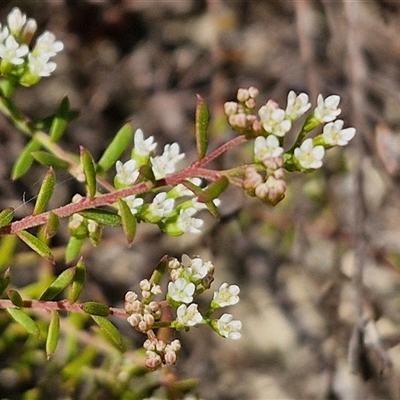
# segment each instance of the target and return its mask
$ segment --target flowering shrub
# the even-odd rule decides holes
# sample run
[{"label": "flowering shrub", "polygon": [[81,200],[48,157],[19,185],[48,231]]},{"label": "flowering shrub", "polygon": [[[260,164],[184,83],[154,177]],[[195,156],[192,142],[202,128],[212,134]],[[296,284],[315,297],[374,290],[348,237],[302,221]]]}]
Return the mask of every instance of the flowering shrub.
[{"label": "flowering shrub", "polygon": [[[338,96],[317,97],[317,106],[312,112],[308,94],[289,92],[285,110],[272,99],[257,108],[258,88],[238,89],[237,100],[225,103],[225,111],[229,124],[239,135],[212,151],[208,152],[208,110],[204,100],[198,96],[196,112],[196,128],[197,160],[182,168],[185,157],[178,143],[167,144],[160,152],[154,137],[146,137],[141,129],[134,130],[129,123],[122,127],[99,159],[95,160],[87,149],[81,146],[78,157],[67,152],[58,144],[68,123],[76,114],[70,107],[68,99],[63,99],[45,130],[42,124],[30,122],[19,110],[13,96],[19,86],[33,86],[56,70],[56,63],[52,60],[64,45],[48,30],[32,41],[37,29],[36,22],[14,7],[5,24],[0,26],[0,63],[1,83],[0,109],[19,130],[30,138],[29,142],[14,164],[11,177],[17,179],[29,172],[32,163],[36,162],[48,168],[36,199],[33,213],[15,221],[12,207],[0,211],[0,246],[5,246],[10,237],[19,238],[44,259],[54,263],[51,239],[58,231],[60,218],[68,218],[69,240],[65,249],[65,263],[74,263],[43,288],[37,298],[23,299],[23,293],[9,286],[10,274],[8,269],[2,269],[0,279],[0,308],[6,310],[12,319],[32,335],[39,335],[43,330],[46,336],[45,351],[48,359],[53,355],[61,338],[69,333],[63,331],[63,311],[89,316],[118,347],[123,347],[124,339],[108,317],[124,318],[133,329],[144,335],[144,357],[131,362],[121,353],[117,381],[125,383],[117,389],[120,396],[127,390],[139,397],[152,391],[146,387],[136,393],[133,382],[144,373],[143,367],[153,370],[177,363],[181,346],[180,339],[170,340],[165,331],[187,331],[196,326],[207,325],[220,336],[235,340],[240,339],[242,323],[228,313],[221,313],[220,309],[238,304],[240,290],[238,285],[224,283],[216,290],[212,288],[214,265],[198,256],[183,255],[180,260],[166,256],[159,262],[150,278],[141,281],[137,292],[131,291],[125,294],[125,308],[119,309],[94,301],[79,303],[80,295],[84,287],[86,266],[81,254],[82,245],[88,240],[95,246],[101,244],[103,226],[121,227],[129,245],[134,241],[137,223],[155,224],[166,234],[175,236],[200,232],[203,222],[198,216],[198,211],[207,210],[217,218],[220,194],[231,184],[268,205],[275,206],[285,197],[287,172],[310,172],[322,166],[325,152],[333,147],[346,145],[354,136],[355,128],[343,128],[344,121],[335,119],[340,113]],[[55,169],[66,170],[85,187],[86,195],[74,195],[70,203],[55,209],[48,209],[56,184]],[[226,152],[246,142],[254,143],[253,158],[245,164],[223,171],[207,168],[208,164]],[[286,142],[288,132],[293,130],[293,122],[307,114],[291,148]],[[207,307],[202,307],[197,300],[200,295],[213,289]],[[42,321],[35,310],[48,311],[50,322]],[[130,152],[129,160],[120,159],[127,148]],[[176,390],[171,382],[169,390]]]}]

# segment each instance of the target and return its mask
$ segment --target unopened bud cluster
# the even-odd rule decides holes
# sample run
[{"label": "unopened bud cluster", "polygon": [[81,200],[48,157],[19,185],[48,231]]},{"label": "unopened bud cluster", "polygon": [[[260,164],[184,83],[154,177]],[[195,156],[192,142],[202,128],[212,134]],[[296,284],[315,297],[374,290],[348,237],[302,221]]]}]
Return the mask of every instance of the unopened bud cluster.
[{"label": "unopened bud cluster", "polygon": [[[343,128],[343,121],[335,118],[342,112],[339,108],[340,97],[335,94],[324,99],[320,94],[317,99],[317,106],[311,114],[306,118],[293,147],[286,150],[284,145],[286,135],[292,128],[293,122],[303,116],[311,107],[307,93],[302,93],[298,95],[293,91],[289,91],[286,108],[282,109],[276,101],[269,100],[257,110],[256,101],[259,91],[253,87],[246,89],[239,89],[237,93],[237,102],[225,102],[225,111],[229,123],[239,134],[243,134],[250,139],[254,138],[254,150],[253,165],[246,167],[244,172],[243,187],[247,194],[258,198],[269,205],[277,205],[284,197],[287,186],[283,170],[307,172],[322,167],[325,150],[335,146],[343,146],[348,144],[355,134],[355,128]],[[323,124],[322,133],[312,138],[305,138],[309,133]]]},{"label": "unopened bud cluster", "polygon": [[[146,352],[146,366],[153,369],[165,364],[173,364],[177,361],[180,344],[178,340],[168,344],[156,338],[155,330],[164,327],[168,327],[177,330],[188,330],[192,327],[203,324],[207,324],[220,335],[226,338],[236,339],[240,338],[241,321],[233,320],[232,314],[223,314],[219,319],[212,319],[211,315],[218,309],[238,303],[240,290],[238,286],[224,283],[215,292],[207,310],[203,313],[199,311],[198,304],[194,301],[197,296],[209,289],[213,280],[214,267],[211,262],[205,262],[199,257],[191,258],[184,254],[180,260],[173,258],[168,261],[167,267],[170,280],[165,294],[163,295],[161,286],[149,280],[140,281],[140,295],[132,291],[125,294],[125,309],[128,314],[127,322],[138,331],[147,334],[148,338],[144,345]],[[161,297],[161,300],[156,300],[155,297]]]},{"label": "unopened bud cluster", "polygon": [[56,64],[50,59],[63,49],[63,43],[56,40],[54,34],[49,31],[42,33],[33,43],[32,41],[37,29],[37,24],[35,20],[31,18],[27,19],[26,15],[18,8],[13,8],[7,18],[7,25],[0,25],[0,74],[12,81],[24,86],[30,86],[35,84],[43,77],[49,76],[56,69]]}]

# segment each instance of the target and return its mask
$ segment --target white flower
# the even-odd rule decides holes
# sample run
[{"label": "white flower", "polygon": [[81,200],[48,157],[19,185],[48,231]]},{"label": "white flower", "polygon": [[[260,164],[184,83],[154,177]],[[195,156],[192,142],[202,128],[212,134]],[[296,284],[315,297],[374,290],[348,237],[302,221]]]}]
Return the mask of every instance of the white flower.
[{"label": "white flower", "polygon": [[203,221],[200,219],[193,218],[193,215],[197,212],[196,208],[192,207],[190,207],[185,209],[181,210],[177,220],[177,225],[178,227],[182,232],[199,233],[201,232],[199,228],[203,225]]},{"label": "white flower", "polygon": [[311,106],[308,95],[306,93],[302,93],[298,95],[293,91],[290,91],[288,95],[287,101],[287,105],[285,113],[287,118],[291,120],[295,120],[308,111]]},{"label": "white flower", "polygon": [[335,145],[343,146],[347,145],[349,141],[353,138],[356,132],[355,128],[350,127],[342,130],[344,122],[341,120],[337,120],[329,123],[324,126],[322,135],[325,143],[332,146],[337,146]]},{"label": "white flower", "polygon": [[181,325],[190,327],[201,323],[203,319],[201,313],[197,310],[198,305],[196,304],[190,304],[188,308],[186,305],[187,304],[183,304],[178,307],[177,312],[177,320]]},{"label": "white flower", "polygon": [[278,157],[283,154],[284,150],[283,148],[279,146],[279,141],[276,136],[270,135],[266,138],[262,136],[258,136],[255,140],[254,145],[254,157],[256,161],[261,161],[266,158],[273,157]]},{"label": "white flower", "polygon": [[188,278],[190,280],[195,282],[204,278],[209,272],[210,268],[209,263],[204,263],[200,257],[196,257],[192,259],[185,254],[182,255],[181,263],[184,268],[185,274]]},{"label": "white flower", "polygon": [[230,314],[223,314],[220,319],[216,321],[216,328],[218,332],[221,336],[235,340],[240,339],[241,335],[240,331],[242,326],[241,321],[237,320],[232,320],[233,316]]},{"label": "white flower", "polygon": [[20,36],[19,35],[23,27],[26,22],[26,15],[22,13],[20,9],[16,7],[11,10],[11,11],[8,15],[7,20],[8,26],[12,35],[16,36]]},{"label": "white flower", "polygon": [[171,198],[167,198],[167,194],[166,192],[162,192],[158,194],[157,194],[153,200],[149,207],[149,210],[152,215],[156,217],[161,218],[165,217],[172,212],[173,212],[175,205],[175,201]]},{"label": "white flower", "polygon": [[60,52],[65,47],[61,41],[57,41],[54,34],[46,30],[42,35],[40,35],[36,41],[35,48],[34,46],[33,53],[34,55],[39,56],[52,57],[56,55],[56,53]]},{"label": "white flower", "polygon": [[176,142],[172,144],[168,144],[164,147],[164,151],[161,156],[151,157],[151,161],[154,175],[156,179],[160,179],[164,178],[168,175],[174,173],[176,169],[176,164],[186,155],[178,153],[180,152],[179,146]]},{"label": "white flower", "polygon": [[23,44],[19,45],[13,36],[8,36],[5,41],[5,42],[0,44],[0,58],[12,64],[17,65],[21,65],[24,61],[23,57],[27,55],[29,51],[28,45]]},{"label": "white flower", "polygon": [[223,283],[220,287],[218,291],[214,292],[213,303],[218,307],[224,307],[228,306],[233,305],[239,302],[239,296],[240,288],[236,285],[228,285],[227,283]]},{"label": "white flower", "polygon": [[147,157],[156,148],[157,144],[154,140],[154,136],[151,136],[146,139],[144,139],[144,135],[142,130],[138,128],[135,132],[134,137],[134,153],[139,156],[143,157]]},{"label": "white flower", "polygon": [[130,210],[133,215],[137,213],[138,211],[138,207],[142,206],[144,202],[145,201],[141,198],[136,198],[136,196],[135,195],[132,195],[125,197],[124,200],[127,204]]},{"label": "white flower", "polygon": [[169,282],[168,287],[168,297],[177,302],[181,303],[185,303],[190,304],[193,300],[193,296],[195,289],[195,285],[183,278],[179,278],[173,282]]},{"label": "white flower", "polygon": [[314,115],[316,119],[320,122],[329,122],[334,120],[342,111],[338,107],[340,100],[340,96],[336,95],[332,95],[328,97],[324,100],[323,96],[319,93],[317,100],[317,106],[314,111]]},{"label": "white flower", "polygon": [[308,138],[301,144],[300,148],[296,148],[294,151],[294,155],[295,157],[303,168],[308,169],[312,168],[313,169],[320,168],[322,165],[322,160],[324,156],[325,152],[324,147],[319,145],[314,147],[312,139]]},{"label": "white flower", "polygon": [[9,31],[7,27],[6,26],[2,27],[1,23],[0,25],[0,43],[3,43],[5,40],[9,35]]},{"label": "white flower", "polygon": [[123,164],[122,163],[121,161],[117,161],[116,164],[116,169],[117,173],[115,178],[119,184],[123,186],[127,186],[131,185],[135,182],[139,175],[139,170],[137,169],[135,160],[131,159]]},{"label": "white flower", "polygon": [[265,131],[280,137],[282,137],[290,130],[291,126],[291,121],[288,119],[286,119],[286,115],[284,110],[279,108],[276,102],[269,100],[266,105],[261,107],[258,112],[260,117],[261,123]]},{"label": "white flower", "polygon": [[28,57],[29,65],[29,69],[32,74],[36,76],[47,77],[45,76],[50,76],[53,71],[54,71],[56,67],[56,63],[52,62],[50,62],[47,56],[34,56],[33,54],[29,54]]}]

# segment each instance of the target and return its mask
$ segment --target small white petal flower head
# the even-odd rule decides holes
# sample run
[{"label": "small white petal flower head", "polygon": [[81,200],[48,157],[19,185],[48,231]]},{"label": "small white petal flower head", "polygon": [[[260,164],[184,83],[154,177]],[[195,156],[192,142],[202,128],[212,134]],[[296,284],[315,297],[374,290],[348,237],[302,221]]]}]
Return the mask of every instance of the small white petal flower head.
[{"label": "small white petal flower head", "polygon": [[288,95],[287,102],[287,106],[285,111],[286,117],[293,121],[298,118],[310,109],[311,105],[308,95],[306,93],[302,93],[298,95],[293,91],[290,91]]},{"label": "small white petal flower head", "polygon": [[274,157],[278,157],[283,154],[284,150],[283,148],[279,146],[279,141],[276,136],[270,135],[266,138],[262,136],[258,136],[255,140],[254,147],[254,157],[256,161],[262,161],[266,158]]},{"label": "small white petal flower head", "polygon": [[169,282],[168,287],[168,297],[175,301],[179,303],[183,303],[190,304],[193,300],[193,296],[195,289],[195,285],[183,278],[179,278],[173,282]]},{"label": "small white petal flower head", "polygon": [[332,146],[343,146],[347,145],[349,141],[353,138],[356,132],[355,128],[351,127],[342,130],[344,122],[341,120],[337,120],[329,123],[324,126],[322,135],[325,143]]},{"label": "small white petal flower head", "polygon": [[4,42],[7,37],[9,36],[9,31],[7,26],[5,26],[3,27],[0,23],[0,44]]},{"label": "small white petal flower head", "polygon": [[32,74],[36,76],[45,77],[50,76],[52,72],[56,69],[56,63],[49,61],[48,57],[45,55],[34,56],[31,52],[28,56],[29,65],[29,69]]},{"label": "small white petal flower head", "polygon": [[235,340],[240,339],[241,335],[240,331],[242,327],[241,321],[237,320],[233,320],[233,316],[230,314],[223,314],[220,319],[216,321],[216,328],[221,336]]},{"label": "small white petal flower head", "polygon": [[180,213],[177,219],[177,225],[178,227],[182,232],[199,233],[201,232],[199,228],[203,225],[203,220],[197,218],[193,218],[193,215],[197,213],[197,209],[193,207],[189,207],[180,211]]},{"label": "small white petal flower head", "polygon": [[224,307],[236,304],[239,302],[239,296],[240,288],[236,285],[228,285],[227,283],[223,283],[220,287],[218,291],[214,292],[213,303],[218,307]]},{"label": "small white petal flower head", "polygon": [[291,121],[287,118],[284,110],[279,108],[275,101],[269,100],[265,105],[261,107],[258,111],[262,126],[267,133],[273,134],[279,137],[283,137],[291,128]]},{"label": "small white petal flower head", "polygon": [[171,198],[167,198],[167,193],[165,192],[161,192],[156,195],[149,207],[149,211],[153,216],[161,219],[167,216],[171,213],[173,212],[175,205],[175,201]]},{"label": "small white petal flower head", "polygon": [[16,65],[20,65],[24,63],[23,57],[27,55],[29,51],[28,45],[23,44],[19,45],[13,36],[8,36],[4,43],[0,44],[0,58],[12,64]]},{"label": "small white petal flower head", "polygon": [[138,212],[138,208],[142,206],[144,202],[145,201],[141,198],[136,198],[135,194],[124,198],[124,200],[127,204],[130,210],[133,215],[137,213]]},{"label": "small white petal flower head", "polygon": [[49,58],[55,56],[59,52],[63,50],[64,46],[61,41],[57,41],[54,34],[48,31],[46,31],[40,35],[36,41],[35,46],[32,53],[36,56],[43,56]]},{"label": "small white petal flower head", "polygon": [[115,177],[118,183],[122,186],[129,186],[133,184],[135,182],[139,175],[139,170],[137,169],[135,160],[131,159],[123,164],[122,163],[121,161],[117,161],[116,164],[116,168],[117,172],[116,177]]},{"label": "small white petal flower head", "polygon": [[142,157],[147,157],[156,148],[157,144],[154,140],[154,136],[151,136],[146,139],[144,139],[144,135],[142,130],[141,129],[137,129],[134,135],[134,153]]},{"label": "small white petal flower head", "polygon": [[200,280],[204,278],[209,272],[210,268],[209,263],[204,263],[200,257],[196,257],[192,259],[185,254],[183,254],[181,263],[184,268],[184,272],[190,281],[195,282]]},{"label": "small white petal flower head", "polygon": [[332,95],[328,97],[324,100],[323,96],[320,93],[317,98],[317,106],[314,111],[314,115],[317,120],[322,123],[325,122],[331,122],[341,113],[341,109],[337,108],[340,102],[340,96],[336,95]]},{"label": "small white petal flower head", "polygon": [[324,156],[325,152],[324,147],[319,145],[314,147],[312,139],[308,138],[301,144],[300,148],[296,148],[294,151],[294,155],[297,160],[302,167],[306,169],[316,169],[322,167],[322,160]]},{"label": "small white petal flower head", "polygon": [[160,179],[164,178],[168,175],[174,173],[176,170],[176,165],[181,159],[185,157],[184,153],[180,154],[180,149],[178,143],[171,143],[173,144],[168,144],[164,147],[164,151],[161,156],[151,157],[151,160],[153,172],[156,179]]},{"label": "small white petal flower head", "polygon": [[177,320],[181,325],[189,327],[194,326],[201,323],[203,319],[201,313],[197,310],[198,305],[196,304],[191,304],[188,306],[185,304],[183,304],[178,307],[177,312]]},{"label": "small white petal flower head", "polygon": [[18,37],[23,27],[26,22],[26,15],[22,13],[20,9],[16,7],[12,9],[7,18],[7,23],[10,30],[11,34],[17,37]]}]

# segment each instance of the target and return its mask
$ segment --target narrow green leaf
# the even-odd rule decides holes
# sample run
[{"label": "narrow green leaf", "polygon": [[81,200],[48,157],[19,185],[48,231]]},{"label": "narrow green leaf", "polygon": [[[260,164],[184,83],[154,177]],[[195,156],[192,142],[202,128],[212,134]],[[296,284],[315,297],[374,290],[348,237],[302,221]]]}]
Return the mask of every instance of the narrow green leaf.
[{"label": "narrow green leaf", "polygon": [[19,292],[13,289],[11,289],[7,291],[7,295],[12,302],[12,303],[18,307],[22,307],[23,305],[23,300]]},{"label": "narrow green leaf", "polygon": [[16,236],[12,235],[8,235],[0,238],[0,255],[1,253],[0,262],[0,271],[8,267],[13,256],[18,243],[18,239]]},{"label": "narrow green leaf", "polygon": [[86,275],[86,267],[82,257],[78,262],[75,268],[75,272],[72,283],[70,292],[68,298],[69,302],[71,303],[75,303],[78,299],[81,293],[84,286]]},{"label": "narrow green leaf", "polygon": [[54,353],[57,347],[59,341],[60,333],[60,321],[59,314],[57,310],[52,310],[51,314],[51,318],[47,335],[46,344],[46,349],[47,359],[49,360]]},{"label": "narrow green leaf", "polygon": [[122,223],[123,230],[127,240],[129,246],[130,245],[131,245],[134,239],[136,231],[136,219],[130,210],[130,209],[126,202],[122,199],[118,199],[118,204],[120,212]]},{"label": "narrow green leaf", "polygon": [[109,315],[110,311],[108,306],[104,304],[92,301],[89,301],[82,304],[82,309],[87,313],[93,316],[100,316],[105,317]]},{"label": "narrow green leaf", "polygon": [[213,182],[206,187],[203,191],[202,199],[200,201],[208,202],[213,200],[219,197],[224,190],[226,189],[229,184],[229,180],[226,176],[222,176],[221,178],[214,182]]},{"label": "narrow green leaf", "polygon": [[93,315],[91,315],[92,318],[107,335],[119,348],[123,348],[123,342],[122,337],[119,331],[107,318],[99,316]]},{"label": "narrow green leaf", "polygon": [[63,271],[53,282],[45,291],[41,296],[39,300],[46,301],[52,300],[68,286],[72,282],[75,272],[75,267],[71,267]]},{"label": "narrow green leaf", "polygon": [[82,165],[86,180],[86,184],[89,197],[92,199],[95,197],[96,191],[96,170],[94,162],[92,157],[88,150],[87,150],[82,146],[80,147],[81,165]]},{"label": "narrow green leaf", "polygon": [[133,127],[130,123],[126,123],[117,133],[112,141],[104,152],[97,165],[99,172],[106,172],[112,167],[113,167],[120,157],[123,152],[125,151],[132,141],[133,133]]},{"label": "narrow green leaf", "polygon": [[55,186],[56,181],[54,172],[52,168],[50,167],[45,176],[42,182],[36,201],[33,213],[33,215],[37,215],[45,212],[49,202],[53,194]]},{"label": "narrow green leaf", "polygon": [[103,225],[114,226],[121,226],[122,222],[121,221],[121,217],[117,214],[113,212],[105,210],[99,209],[90,209],[79,212],[79,214],[86,218],[93,220],[98,223]]},{"label": "narrow green leaf", "polygon": [[5,226],[9,225],[13,218],[14,214],[14,209],[10,207],[5,209],[0,212],[0,228]]},{"label": "narrow green leaf", "polygon": [[5,290],[8,286],[10,281],[10,270],[8,267],[0,276],[0,296],[2,296]]},{"label": "narrow green leaf", "polygon": [[67,263],[71,262],[72,261],[77,258],[82,247],[84,240],[83,238],[78,238],[74,236],[70,236],[66,249],[65,254],[65,258]]},{"label": "narrow green leaf", "polygon": [[32,152],[38,151],[41,147],[41,143],[34,139],[31,139],[28,143],[18,157],[13,167],[12,172],[12,179],[15,180],[22,176],[28,171],[34,160],[32,156]]},{"label": "narrow green leaf", "polygon": [[40,336],[40,331],[38,326],[34,320],[27,314],[23,311],[17,308],[7,308],[7,311],[13,319],[21,325],[26,329],[28,333],[34,335],[38,337]]},{"label": "narrow green leaf", "polygon": [[54,258],[49,247],[39,239],[30,233],[26,231],[22,230],[15,234],[33,250],[41,256],[51,262],[54,263]]},{"label": "narrow green leaf", "polygon": [[196,136],[196,141],[198,161],[204,158],[206,154],[208,146],[208,130],[209,114],[208,109],[206,103],[203,98],[199,95],[197,95],[196,116],[195,130]]},{"label": "narrow green leaf", "polygon": [[218,208],[215,205],[212,201],[205,203],[209,211],[214,218],[219,219],[220,215]]},{"label": "narrow green leaf", "polygon": [[45,235],[46,239],[49,239],[55,236],[58,230],[59,226],[59,219],[57,215],[53,212],[51,211],[50,210],[49,215],[47,222],[45,226]]},{"label": "narrow green leaf", "polygon": [[78,114],[76,111],[70,110],[70,105],[68,97],[65,96],[62,100],[58,108],[54,117],[49,131],[52,142],[56,142],[59,141],[66,129],[68,122],[75,118]]},{"label": "narrow green leaf", "polygon": [[54,155],[45,151],[35,151],[31,153],[31,154],[36,161],[45,166],[60,170],[64,170],[68,169],[69,165],[69,163]]}]

